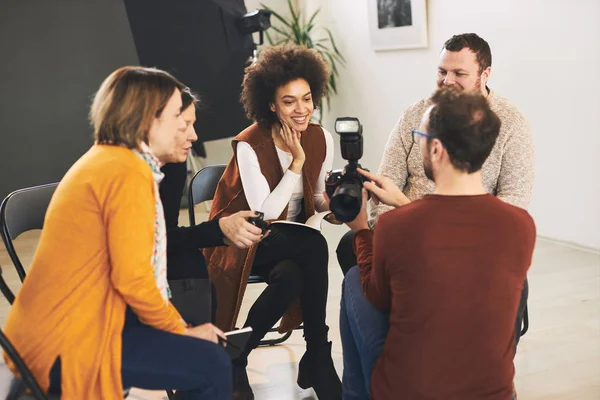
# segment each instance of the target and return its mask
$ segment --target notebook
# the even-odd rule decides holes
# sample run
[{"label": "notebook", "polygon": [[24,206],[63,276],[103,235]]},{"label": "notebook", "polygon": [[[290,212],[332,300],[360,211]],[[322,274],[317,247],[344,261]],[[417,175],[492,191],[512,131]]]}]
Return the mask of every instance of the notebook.
[{"label": "notebook", "polygon": [[270,225],[285,224],[304,226],[321,232],[322,222],[325,217],[332,213],[329,211],[322,212],[316,213],[312,216],[304,223],[294,222],[295,221],[280,220],[271,222]]}]

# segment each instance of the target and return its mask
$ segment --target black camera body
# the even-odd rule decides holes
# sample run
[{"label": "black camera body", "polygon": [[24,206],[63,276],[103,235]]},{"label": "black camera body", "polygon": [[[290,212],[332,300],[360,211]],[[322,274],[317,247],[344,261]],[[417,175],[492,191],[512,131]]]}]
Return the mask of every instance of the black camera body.
[{"label": "black camera body", "polygon": [[255,210],[256,217],[250,217],[246,220],[250,223],[256,226],[261,229],[263,236],[266,232],[268,227],[268,225],[264,220],[264,213],[256,211]]},{"label": "black camera body", "polygon": [[335,126],[336,133],[340,135],[341,155],[348,163],[343,170],[332,170],[327,173],[325,184],[326,188],[326,192],[330,200],[330,210],[338,221],[343,222],[350,222],[354,220],[359,213],[362,207],[362,191],[363,183],[369,180],[357,172],[357,168],[365,169],[358,162],[363,155],[363,145],[362,126],[357,118],[345,117],[336,119]]}]

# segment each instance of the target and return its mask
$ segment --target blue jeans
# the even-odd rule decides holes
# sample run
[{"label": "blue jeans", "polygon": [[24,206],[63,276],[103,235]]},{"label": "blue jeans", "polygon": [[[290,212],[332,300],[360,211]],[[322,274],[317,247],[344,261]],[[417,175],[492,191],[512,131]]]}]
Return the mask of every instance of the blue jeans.
[{"label": "blue jeans", "polygon": [[343,282],[340,315],[340,330],[343,352],[344,369],[342,383],[344,400],[369,399],[371,374],[383,348],[389,328],[389,316],[372,305],[366,298],[363,293],[358,267],[352,267],[346,275]]}]

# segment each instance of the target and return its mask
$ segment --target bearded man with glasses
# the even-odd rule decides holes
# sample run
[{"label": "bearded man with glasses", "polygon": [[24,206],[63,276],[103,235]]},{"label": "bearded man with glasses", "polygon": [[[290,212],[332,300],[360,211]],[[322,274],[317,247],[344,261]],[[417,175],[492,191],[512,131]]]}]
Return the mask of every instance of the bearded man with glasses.
[{"label": "bearded man with glasses", "polygon": [[[355,220],[347,224],[355,234],[354,243],[359,265],[351,268],[344,278],[340,314],[340,332],[344,354],[343,400],[371,399],[376,400],[408,399],[415,400],[515,400],[513,358],[516,350],[513,323],[516,316],[526,274],[531,264],[536,235],[535,224],[527,211],[501,200],[489,193],[484,183],[483,165],[497,143],[501,122],[482,95],[445,88],[434,94],[417,130],[412,131],[413,143],[423,162],[423,173],[435,182],[435,192],[405,205],[406,195],[390,179],[359,170],[370,182],[364,182],[362,209]],[[371,230],[367,221],[367,190],[377,202],[396,208],[381,216],[375,228]]]}]

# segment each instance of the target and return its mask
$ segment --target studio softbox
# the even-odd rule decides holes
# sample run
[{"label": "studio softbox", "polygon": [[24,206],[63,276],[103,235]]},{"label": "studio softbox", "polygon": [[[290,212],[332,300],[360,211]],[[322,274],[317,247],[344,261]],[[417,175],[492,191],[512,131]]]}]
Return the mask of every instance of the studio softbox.
[{"label": "studio softbox", "polygon": [[197,154],[204,157],[205,153],[202,142],[230,137],[234,136],[251,123],[245,116],[239,100],[244,68],[253,51],[252,35],[241,34],[235,23],[247,12],[243,0],[124,0],[138,56],[141,65],[160,68],[169,72],[201,96],[201,104],[197,113],[197,121],[195,126],[199,139],[194,146]]}]

